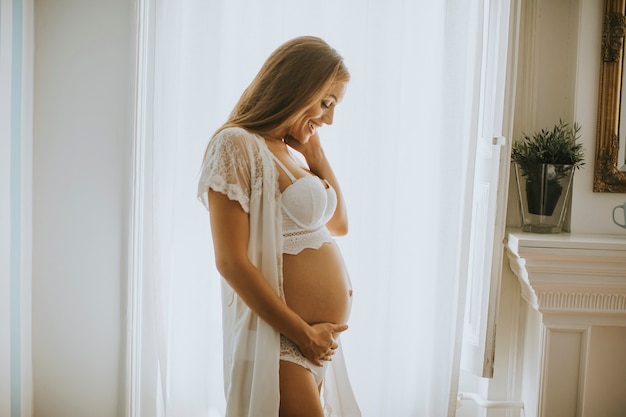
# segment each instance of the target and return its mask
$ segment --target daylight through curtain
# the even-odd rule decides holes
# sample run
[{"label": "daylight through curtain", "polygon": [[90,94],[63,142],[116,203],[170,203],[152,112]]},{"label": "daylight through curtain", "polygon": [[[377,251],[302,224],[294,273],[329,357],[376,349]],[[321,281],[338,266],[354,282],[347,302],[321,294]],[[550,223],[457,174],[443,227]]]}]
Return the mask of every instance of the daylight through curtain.
[{"label": "daylight through curtain", "polygon": [[345,194],[350,216],[350,235],[339,239],[354,288],[354,301],[349,331],[342,336],[350,377],[364,416],[447,416],[457,334],[458,268],[461,222],[466,199],[464,174],[470,147],[463,123],[464,99],[468,87],[466,70],[474,65],[464,52],[468,38],[479,36],[459,15],[475,1],[353,0],[308,2],[288,0],[230,0],[226,1],[156,0],[153,137],[149,153],[152,222],[149,226],[151,259],[149,284],[144,284],[145,316],[150,318],[143,341],[157,359],[144,366],[144,385],[157,392],[155,404],[144,404],[143,410],[157,409],[160,416],[223,416],[220,279],[215,270],[207,212],[195,197],[199,166],[208,139],[225,118],[268,54],[285,40],[300,35],[320,35],[343,55],[352,76],[344,101],[337,107],[334,125],[322,128],[320,134]]}]

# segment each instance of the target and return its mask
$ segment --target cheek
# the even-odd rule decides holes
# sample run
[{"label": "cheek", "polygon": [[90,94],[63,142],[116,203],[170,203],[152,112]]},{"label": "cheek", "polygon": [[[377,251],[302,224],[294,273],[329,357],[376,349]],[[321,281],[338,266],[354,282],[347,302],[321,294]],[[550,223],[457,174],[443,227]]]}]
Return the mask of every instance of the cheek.
[{"label": "cheek", "polygon": [[303,119],[305,123],[309,121],[307,120],[320,118],[323,114],[323,110],[319,106],[315,106],[315,107],[310,108],[303,114],[302,119]]},{"label": "cheek", "polygon": [[294,125],[293,128],[298,129],[298,130],[308,126],[309,122],[312,118],[310,114],[306,114],[308,115],[303,115],[303,117],[298,120]]}]

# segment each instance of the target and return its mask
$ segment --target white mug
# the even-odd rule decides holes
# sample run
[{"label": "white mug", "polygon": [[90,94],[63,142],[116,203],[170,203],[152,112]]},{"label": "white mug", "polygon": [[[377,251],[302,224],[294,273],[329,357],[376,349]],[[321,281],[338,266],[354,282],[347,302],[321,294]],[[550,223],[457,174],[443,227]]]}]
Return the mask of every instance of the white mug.
[{"label": "white mug", "polygon": [[[624,202],[624,204],[615,207],[614,206],[612,215],[614,223],[619,226],[626,229],[626,202]],[[622,211],[621,219],[623,219],[623,223],[618,222],[616,218],[616,212],[621,209]]]}]

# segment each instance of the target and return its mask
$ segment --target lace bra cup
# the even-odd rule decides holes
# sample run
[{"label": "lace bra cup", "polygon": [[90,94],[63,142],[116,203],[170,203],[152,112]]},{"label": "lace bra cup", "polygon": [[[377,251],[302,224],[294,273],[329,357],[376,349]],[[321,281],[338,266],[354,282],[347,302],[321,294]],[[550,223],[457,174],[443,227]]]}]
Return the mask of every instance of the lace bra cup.
[{"label": "lace bra cup", "polygon": [[[292,182],[281,194],[282,206],[283,211],[298,229],[311,230],[324,226],[332,216],[335,210],[337,202],[337,197],[335,191],[328,183],[313,175],[307,175],[297,179],[286,168],[278,158],[272,155],[275,161],[288,176]],[[284,234],[293,230],[283,230]]]}]

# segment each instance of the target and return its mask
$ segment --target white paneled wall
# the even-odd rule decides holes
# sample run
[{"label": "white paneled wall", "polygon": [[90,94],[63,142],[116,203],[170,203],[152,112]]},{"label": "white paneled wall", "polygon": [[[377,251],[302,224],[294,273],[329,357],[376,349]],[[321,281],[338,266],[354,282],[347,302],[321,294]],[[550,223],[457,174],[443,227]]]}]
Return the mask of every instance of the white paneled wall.
[{"label": "white paneled wall", "polygon": [[511,269],[519,279],[522,296],[527,303],[526,338],[535,342],[526,344],[523,353],[525,370],[522,376],[525,382],[521,395],[526,405],[525,417],[620,417],[626,415],[626,325],[626,240],[619,236],[574,234],[540,235],[517,232],[509,233],[507,249]]}]

